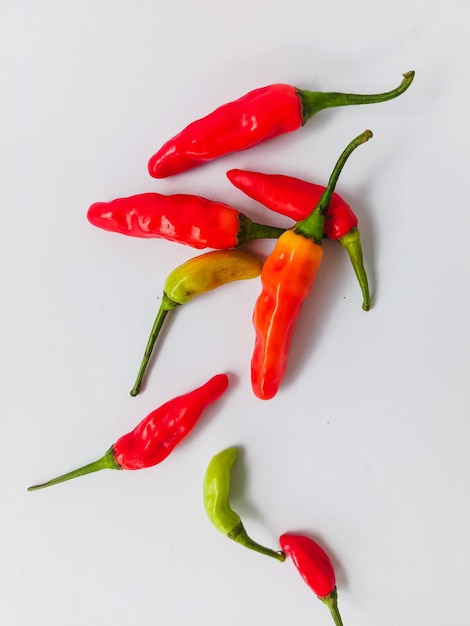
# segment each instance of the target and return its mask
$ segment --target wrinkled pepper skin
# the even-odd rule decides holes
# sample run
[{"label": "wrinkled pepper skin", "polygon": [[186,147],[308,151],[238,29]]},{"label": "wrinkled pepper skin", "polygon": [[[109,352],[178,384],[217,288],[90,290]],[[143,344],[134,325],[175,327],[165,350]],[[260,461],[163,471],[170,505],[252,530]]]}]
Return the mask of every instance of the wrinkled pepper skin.
[{"label": "wrinkled pepper skin", "polygon": [[229,383],[227,375],[223,374],[218,374],[201,386],[185,394],[172,399],[153,411],[138,424],[132,431],[121,437],[109,448],[103,457],[85,466],[62,475],[47,482],[29,487],[29,492],[47,487],[90,473],[105,469],[128,470],[136,470],[150,467],[158,464],[164,460],[172,451],[191,431],[197,423],[205,408],[218,399],[226,390]]},{"label": "wrinkled pepper skin", "polygon": [[[231,183],[251,198],[267,207],[271,210],[297,221],[301,220],[308,216],[316,205],[326,188],[321,185],[308,182],[291,176],[232,169],[227,172],[226,174]],[[350,206],[336,191],[332,196],[328,209],[325,216],[324,234],[328,239],[336,240],[344,236],[353,228],[358,226],[358,219]]]},{"label": "wrinkled pepper skin", "polygon": [[217,250],[205,253],[192,258],[173,270],[166,279],[161,303],[150,334],[134,386],[130,393],[132,397],[138,395],[153,351],[159,335],[169,313],[198,295],[235,281],[251,279],[259,276],[263,265],[262,260],[256,255],[237,249]]},{"label": "wrinkled pepper skin", "polygon": [[230,152],[245,150],[267,139],[296,130],[302,125],[301,103],[295,88],[284,84],[276,84],[253,90],[239,99],[221,106],[210,114],[190,124],[181,132],[164,144],[150,160],[148,166],[150,176],[157,178],[162,178],[186,171],[201,164],[218,158]]},{"label": "wrinkled pepper skin", "polygon": [[203,486],[204,507],[210,520],[217,530],[242,546],[283,562],[286,557],[283,551],[276,551],[258,544],[248,534],[238,513],[233,510],[230,504],[230,498],[232,475],[232,469],[239,453],[235,446],[221,451],[212,458],[206,470]]},{"label": "wrinkled pepper skin", "polygon": [[[310,183],[294,177],[233,169],[227,172],[227,176],[233,185],[255,200],[272,210],[298,221],[304,219],[317,204],[326,188],[320,185]],[[325,237],[337,241],[347,252],[362,292],[363,298],[362,308],[366,311],[370,310],[370,296],[368,279],[364,264],[361,240],[358,225],[358,219],[349,205],[337,193],[333,193],[325,218],[323,233]]]},{"label": "wrinkled pepper skin", "polygon": [[336,582],[334,568],[326,552],[314,541],[308,537],[291,533],[286,533],[280,536],[280,544],[282,549],[292,560],[295,566],[307,585],[328,608],[336,626],[343,626],[342,619],[338,608]]},{"label": "wrinkled pepper skin", "polygon": [[151,177],[162,178],[180,173],[233,152],[242,151],[257,145],[261,142],[298,129],[317,113],[326,108],[383,102],[394,98],[405,92],[413,81],[414,71],[404,73],[403,79],[399,86],[391,91],[378,94],[355,94],[332,92],[318,92],[303,90],[284,84],[275,84],[255,89],[239,99],[220,106],[208,115],[192,123],[163,145],[149,160],[148,167]]},{"label": "wrinkled pepper skin", "polygon": [[251,378],[253,391],[258,398],[268,400],[275,396],[285,373],[292,334],[303,303],[312,290],[323,255],[323,248],[311,239],[302,236],[288,230],[279,238],[273,250],[265,262],[261,274],[262,291],[255,304],[253,316],[253,323],[255,330],[255,344],[251,362]]},{"label": "wrinkled pepper skin", "polygon": [[219,398],[226,390],[229,384],[227,374],[218,374],[200,387],[184,395],[169,401],[145,418],[134,430],[117,440],[113,448],[116,461],[122,469],[135,470],[153,466],[164,460],[172,451],[191,431],[197,423],[205,408]]},{"label": "wrinkled pepper skin", "polygon": [[229,249],[252,239],[267,237],[271,238],[279,236],[282,230],[278,228],[253,223],[249,218],[230,206],[198,196],[187,194],[164,195],[158,193],[150,192],[104,202],[98,202],[91,205],[87,213],[87,219],[94,226],[109,231],[139,238],[160,238],[190,246],[197,249],[209,248],[220,249]]}]

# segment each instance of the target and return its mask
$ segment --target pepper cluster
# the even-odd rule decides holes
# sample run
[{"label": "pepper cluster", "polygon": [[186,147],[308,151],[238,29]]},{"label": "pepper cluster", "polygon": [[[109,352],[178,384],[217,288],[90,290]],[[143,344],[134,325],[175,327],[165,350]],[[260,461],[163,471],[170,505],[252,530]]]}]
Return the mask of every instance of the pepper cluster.
[{"label": "pepper cluster", "polygon": [[[291,339],[302,304],[311,292],[323,257],[322,239],[335,240],[346,249],[361,289],[364,310],[370,310],[370,293],[364,264],[357,216],[335,189],[342,168],[354,150],[372,137],[372,131],[366,130],[353,139],[342,152],[325,187],[289,176],[231,169],[226,174],[233,185],[271,210],[291,218],[295,223],[288,229],[257,223],[230,205],[193,195],[146,193],[92,204],[86,213],[90,224],[105,230],[140,238],[162,238],[198,249],[212,248],[173,270],[165,281],[162,299],[131,394],[139,393],[153,351],[168,314],[200,294],[234,281],[261,277],[262,290],[254,305],[255,344],[251,364],[252,391],[260,399],[268,400],[277,394],[286,370]],[[263,141],[300,128],[314,115],[325,108],[383,102],[403,94],[413,81],[414,72],[407,72],[399,86],[388,92],[369,95],[304,91],[282,83],[260,88],[194,122],[164,144],[149,161],[148,167],[151,177],[160,178],[175,175],[232,152],[248,149]],[[162,462],[197,423],[204,410],[224,393],[230,383],[226,374],[218,374],[199,387],[167,402],[152,412],[129,433],[119,438],[100,459],[83,467],[29,488],[32,492],[104,468],[133,470],[147,468]],[[231,471],[237,457],[237,448],[231,447],[215,455],[206,470],[203,493],[206,512],[217,529],[241,545],[282,562],[289,556],[310,588],[328,607],[337,626],[342,624],[337,604],[335,573],[329,557],[315,541],[303,535],[284,533],[279,538],[280,550],[264,547],[249,536],[240,517],[230,506]],[[258,238],[276,239],[273,250],[264,261],[259,256],[238,247]]]}]

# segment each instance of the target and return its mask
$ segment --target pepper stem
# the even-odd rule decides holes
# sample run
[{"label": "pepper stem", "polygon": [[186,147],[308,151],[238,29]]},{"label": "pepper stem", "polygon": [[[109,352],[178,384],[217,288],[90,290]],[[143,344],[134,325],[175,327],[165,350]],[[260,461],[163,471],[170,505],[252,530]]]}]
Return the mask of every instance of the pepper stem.
[{"label": "pepper stem", "polygon": [[129,394],[134,397],[137,396],[140,390],[143,379],[150,360],[151,355],[160,332],[167,316],[170,311],[176,308],[179,304],[171,300],[164,291],[162,301],[153,325],[136,379],[135,384]]},{"label": "pepper stem", "polygon": [[304,124],[314,115],[323,109],[342,106],[355,105],[378,103],[396,98],[407,90],[413,81],[415,73],[414,71],[410,71],[403,74],[403,79],[398,87],[390,91],[378,94],[355,94],[332,92],[316,92],[304,90],[296,90],[301,102],[302,114],[302,123]]},{"label": "pepper stem", "polygon": [[343,626],[342,620],[337,604],[337,592],[336,587],[333,591],[325,597],[319,598],[329,609],[334,622],[335,626]]},{"label": "pepper stem", "polygon": [[249,537],[241,521],[228,535],[228,537],[245,547],[267,556],[269,556],[281,562],[285,562],[286,556],[283,551],[276,551],[259,544]]},{"label": "pepper stem", "polygon": [[356,148],[370,139],[373,135],[370,130],[366,130],[350,142],[340,156],[329,179],[328,184],[326,188],[313,211],[304,219],[298,222],[294,227],[294,232],[312,239],[320,245],[323,235],[325,216],[327,211],[337,182],[341,172],[348,158]]},{"label": "pepper stem", "polygon": [[50,480],[48,482],[32,486],[28,488],[28,491],[33,491],[48,487],[86,474],[102,470],[103,469],[121,469],[120,465],[116,462],[114,454],[114,447],[112,446],[103,457],[98,460],[72,471]]},{"label": "pepper stem", "polygon": [[272,239],[279,238],[285,230],[285,229],[269,225],[257,223],[253,222],[251,219],[244,215],[240,214],[239,217],[239,228],[237,236],[237,245],[240,245],[249,241],[260,239]]},{"label": "pepper stem", "polygon": [[345,248],[349,256],[363,295],[363,302],[362,307],[364,311],[370,311],[370,297],[367,274],[366,273],[363,262],[363,255],[359,231],[357,227],[353,227],[346,235],[337,239],[338,243]]}]

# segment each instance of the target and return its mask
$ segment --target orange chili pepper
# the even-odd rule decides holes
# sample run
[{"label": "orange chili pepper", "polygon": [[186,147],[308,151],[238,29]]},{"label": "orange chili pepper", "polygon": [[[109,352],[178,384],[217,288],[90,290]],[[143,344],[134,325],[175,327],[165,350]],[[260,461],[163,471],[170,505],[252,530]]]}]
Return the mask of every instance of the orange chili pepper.
[{"label": "orange chili pepper", "polygon": [[262,399],[270,399],[276,394],[285,372],[292,333],[303,302],[311,291],[323,256],[322,241],[325,217],[337,180],[346,161],[355,148],[369,140],[372,136],[371,131],[367,130],[349,144],[339,158],[330,177],[327,187],[311,214],[280,236],[275,247],[264,264],[261,274],[262,292],[256,301],[253,318],[255,330],[255,345],[251,365],[252,388],[256,396]]}]

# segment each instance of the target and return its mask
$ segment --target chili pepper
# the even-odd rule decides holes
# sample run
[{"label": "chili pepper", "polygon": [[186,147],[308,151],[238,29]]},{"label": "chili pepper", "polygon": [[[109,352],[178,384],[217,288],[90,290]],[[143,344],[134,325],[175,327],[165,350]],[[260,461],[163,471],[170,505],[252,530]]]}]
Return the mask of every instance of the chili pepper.
[{"label": "chili pepper", "polygon": [[156,465],[163,461],[171,452],[177,444],[185,438],[197,423],[204,409],[219,398],[224,393],[228,386],[228,377],[224,374],[218,374],[201,386],[185,394],[170,400],[152,412],[137,425],[134,430],[119,438],[108,450],[102,458],[85,466],[48,481],[48,482],[29,487],[29,491],[45,488],[83,475],[104,469],[129,470],[138,470]]},{"label": "chili pepper", "polygon": [[317,596],[329,609],[336,626],[342,626],[342,621],[337,604],[337,592],[334,569],[328,556],[322,548],[314,541],[308,537],[301,535],[287,533],[280,536],[280,544],[283,550],[292,560],[304,580]]},{"label": "chili pepper", "polygon": [[148,165],[150,175],[156,178],[164,178],[190,169],[203,163],[233,152],[244,150],[254,146],[263,141],[298,129],[317,113],[324,109],[349,105],[377,103],[393,99],[406,91],[413,81],[414,71],[404,73],[402,83],[396,88],[386,93],[365,95],[330,92],[326,93],[301,90],[287,84],[275,84],[256,89],[239,99],[221,106],[208,115],[192,123],[162,146],[151,158]]},{"label": "chili pepper", "polygon": [[252,387],[256,396],[262,399],[270,399],[276,394],[285,372],[292,333],[303,302],[311,291],[323,256],[323,250],[321,244],[326,212],[338,178],[344,164],[354,149],[372,137],[371,131],[366,131],[353,140],[342,153],[333,170],[326,189],[312,213],[283,234],[278,240],[272,252],[265,262],[261,273],[262,291],[256,302],[253,317],[256,338],[251,364]]},{"label": "chili pepper", "polygon": [[[227,176],[232,184],[249,196],[272,210],[292,218],[297,221],[306,217],[317,203],[325,190],[324,186],[307,182],[294,177],[233,169],[227,172]],[[367,275],[364,266],[362,249],[358,224],[358,219],[349,205],[339,194],[333,193],[325,218],[324,231],[324,237],[338,241],[348,253],[363,295],[363,303],[362,308],[367,311],[370,309],[370,298]]]},{"label": "chili pepper", "polygon": [[161,304],[154,323],[145,351],[135,384],[130,393],[133,397],[138,394],[154,347],[162,327],[169,312],[191,300],[195,296],[234,281],[254,278],[260,274],[262,266],[262,260],[253,254],[239,250],[217,250],[200,255],[184,263],[171,272],[165,282]]},{"label": "chili pepper", "polygon": [[107,202],[94,203],[88,210],[87,217],[92,225],[109,231],[140,238],[162,238],[200,249],[205,248],[225,249],[235,247],[253,239],[266,238],[276,238],[282,233],[283,229],[255,223],[237,210],[225,204],[212,201],[202,197],[186,194],[163,195],[156,193],[144,193]]},{"label": "chili pepper", "polygon": [[220,532],[241,545],[265,555],[272,557],[282,562],[286,559],[283,551],[275,551],[259,544],[249,537],[240,517],[231,507],[229,500],[231,487],[232,469],[238,455],[237,447],[230,447],[220,452],[213,457],[208,465],[204,479],[203,488],[204,505],[207,514],[212,523]]}]

